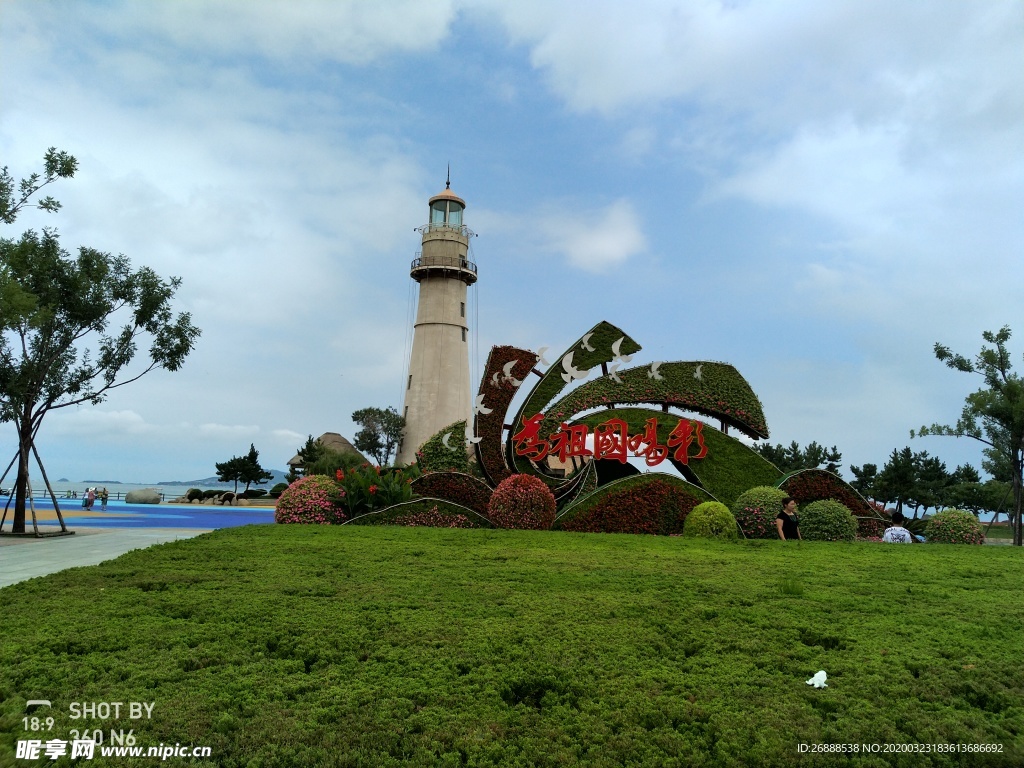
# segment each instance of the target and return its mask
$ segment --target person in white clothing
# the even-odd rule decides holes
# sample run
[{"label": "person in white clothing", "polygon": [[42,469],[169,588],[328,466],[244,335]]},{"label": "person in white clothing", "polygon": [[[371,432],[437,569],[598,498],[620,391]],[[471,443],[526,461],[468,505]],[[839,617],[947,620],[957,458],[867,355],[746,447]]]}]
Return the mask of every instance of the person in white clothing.
[{"label": "person in white clothing", "polygon": [[892,543],[913,543],[914,539],[913,534],[902,525],[905,521],[905,516],[899,511],[893,513],[892,518],[893,525],[885,530],[883,537],[883,542]]}]

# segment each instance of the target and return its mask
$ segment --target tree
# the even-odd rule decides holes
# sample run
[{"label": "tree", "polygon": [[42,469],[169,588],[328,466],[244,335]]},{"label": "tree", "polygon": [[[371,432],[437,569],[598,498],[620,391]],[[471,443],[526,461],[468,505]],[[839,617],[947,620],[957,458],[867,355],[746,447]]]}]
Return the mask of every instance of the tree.
[{"label": "tree", "polygon": [[842,455],[836,446],[826,449],[815,441],[811,442],[805,449],[801,449],[797,441],[792,441],[788,447],[778,444],[774,446],[768,443],[756,445],[754,449],[783,472],[787,473],[805,469],[820,468],[838,474],[841,466]]},{"label": "tree", "polygon": [[263,469],[259,462],[259,453],[251,442],[249,453],[243,459],[244,463],[242,476],[238,479],[245,484],[245,492],[249,491],[250,485],[260,485],[264,484],[273,478],[273,474]]},{"label": "tree", "polygon": [[909,500],[913,493],[915,485],[915,458],[912,451],[907,447],[900,451],[894,449],[875,482],[875,499],[885,504],[896,503],[896,511],[902,512],[903,504]]},{"label": "tree", "polygon": [[363,428],[355,435],[354,443],[355,447],[366,454],[374,457],[380,466],[386,465],[401,439],[406,420],[392,407],[384,409],[370,407],[358,410],[352,414],[352,420]]},{"label": "tree", "polygon": [[859,467],[851,465],[850,470],[855,478],[851,483],[852,487],[867,498],[876,499],[876,486],[878,475],[878,468],[876,464],[865,463],[863,467]]},{"label": "tree", "polygon": [[264,470],[258,461],[259,453],[252,442],[248,454],[240,457],[233,457],[227,461],[215,464],[218,480],[222,482],[234,482],[234,491],[237,495],[237,487],[239,482],[245,483],[245,493],[249,490],[250,484],[261,485],[272,479],[273,474]]},{"label": "tree", "polygon": [[296,467],[290,467],[286,475],[286,479],[289,484],[294,482],[302,477],[306,472],[307,468],[318,461],[326,449],[321,443],[310,434],[305,444],[297,450],[300,461]]},{"label": "tree", "polygon": [[[0,239],[0,422],[13,421],[18,434],[17,470],[13,532],[24,532],[30,456],[34,455],[53,498],[35,443],[43,419],[50,410],[103,402],[112,390],[133,382],[155,369],[178,370],[200,336],[188,313],[172,314],[171,302],[180,284],[180,278],[162,279],[150,268],[132,269],[128,259],[82,246],[74,259],[60,247],[57,232],[45,228],[42,234],[27,230],[19,240]],[[72,177],[78,165],[71,155],[51,149],[45,154],[45,175],[34,174],[21,181],[17,192],[6,167],[0,173],[0,220],[11,224],[36,191],[59,178]],[[132,367],[140,341],[149,340],[148,361],[141,366]],[[36,204],[41,210],[56,211],[60,204],[48,196]],[[106,332],[112,320],[121,325],[115,334]]]},{"label": "tree", "polygon": [[223,482],[234,482],[234,491],[237,495],[237,490],[238,482],[243,481],[243,477],[246,471],[246,461],[245,457],[239,457],[235,456],[225,462],[215,463],[215,467],[218,481]]},{"label": "tree", "polygon": [[982,334],[985,343],[974,360],[952,352],[949,348],[939,343],[934,344],[935,356],[953,370],[981,375],[986,386],[966,396],[962,414],[954,426],[934,424],[929,427],[923,426],[916,432],[916,436],[939,435],[973,438],[987,446],[986,453],[990,463],[1008,472],[1013,494],[1013,509],[1011,517],[1014,529],[1014,545],[1022,546],[1022,504],[1024,500],[1024,482],[1021,475],[1024,470],[1024,379],[1013,372],[1006,344],[1011,336],[1010,328],[1005,326],[997,332],[986,331]]}]

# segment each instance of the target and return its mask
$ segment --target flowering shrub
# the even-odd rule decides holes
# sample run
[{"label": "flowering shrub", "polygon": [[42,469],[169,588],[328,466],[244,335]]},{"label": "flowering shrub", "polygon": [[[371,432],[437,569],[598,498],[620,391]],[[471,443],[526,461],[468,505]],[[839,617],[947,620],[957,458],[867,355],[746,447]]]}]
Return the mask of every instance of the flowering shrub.
[{"label": "flowering shrub", "polygon": [[[449,425],[435,434],[424,443],[416,453],[418,466],[423,473],[439,471],[452,471],[468,473],[469,469],[468,456],[465,443],[466,421],[464,420]],[[443,442],[446,435],[452,448],[446,447]]]},{"label": "flowering shrub", "polygon": [[848,508],[838,501],[831,500],[817,500],[803,507],[799,516],[801,537],[806,540],[815,541],[855,541],[858,529],[857,522]]},{"label": "flowering shrub", "polygon": [[410,469],[382,468],[365,463],[359,467],[347,470],[339,469],[335,471],[335,480],[341,492],[343,506],[349,518],[354,517],[412,499],[413,493],[409,483],[417,476],[418,470],[414,467]]},{"label": "flowering shrub", "polygon": [[696,506],[686,519],[682,536],[687,537],[737,539],[739,535],[736,520],[729,508],[720,502],[708,501]]},{"label": "flowering shrub", "polygon": [[491,411],[487,414],[481,413],[475,417],[475,435],[483,439],[476,445],[476,454],[484,474],[494,486],[512,474],[505,464],[502,446],[502,429],[509,406],[519,389],[505,377],[504,366],[514,361],[510,376],[521,382],[526,379],[538,361],[537,355],[532,351],[509,346],[494,346],[491,351],[486,364],[479,391],[484,397],[484,405]]},{"label": "flowering shrub", "polygon": [[346,518],[340,507],[344,492],[328,477],[320,475],[313,475],[296,480],[280,495],[275,512],[275,522],[280,523],[332,524],[343,522]]},{"label": "flowering shrub", "polygon": [[960,544],[983,544],[985,538],[980,524],[972,513],[959,509],[951,508],[936,513],[929,518],[925,526],[925,536],[929,542]]},{"label": "flowering shrub", "polygon": [[750,489],[741,494],[733,504],[731,510],[744,536],[750,539],[777,539],[778,535],[775,520],[782,509],[782,501],[788,494],[776,488],[768,486],[759,486]]},{"label": "flowering shrub", "polygon": [[488,516],[492,523],[501,528],[544,530],[550,529],[555,517],[556,507],[554,496],[545,484],[539,479],[530,475],[519,474],[510,476],[500,483],[491,496],[488,508]]},{"label": "flowering shrub", "polygon": [[681,532],[688,514],[697,505],[710,497],[700,489],[670,475],[644,474],[622,479],[603,486],[566,509],[558,518],[555,527],[566,531],[599,533],[672,534]]},{"label": "flowering shrub", "polygon": [[486,516],[492,491],[480,480],[468,474],[456,472],[430,472],[414,480],[411,486],[412,492],[419,496],[439,498],[448,500],[475,510]]},{"label": "flowering shrub", "polygon": [[857,535],[858,539],[881,541],[881,538],[887,525],[886,521],[879,519],[864,517],[855,518],[857,522]]},{"label": "flowering shrub", "polygon": [[445,514],[440,512],[436,505],[429,510],[411,513],[399,516],[394,518],[394,524],[402,526],[414,527],[418,526],[448,528],[472,528],[476,527],[470,519],[464,515],[458,514]]}]

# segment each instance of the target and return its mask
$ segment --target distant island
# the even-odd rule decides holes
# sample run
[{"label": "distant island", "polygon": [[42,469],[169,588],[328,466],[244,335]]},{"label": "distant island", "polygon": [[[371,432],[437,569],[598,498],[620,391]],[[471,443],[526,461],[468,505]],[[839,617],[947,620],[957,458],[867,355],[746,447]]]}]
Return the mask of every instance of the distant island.
[{"label": "distant island", "polygon": [[[160,481],[154,485],[163,486],[209,487],[207,488],[222,487],[234,487],[234,482],[220,482],[216,476],[206,478],[187,481],[176,480],[172,481]],[[258,487],[270,487],[281,482],[288,482],[285,478],[286,473],[280,470],[271,469],[272,479]]]},{"label": "distant island", "polygon": [[[87,479],[78,482],[83,483],[99,485],[119,485],[123,483],[121,481],[107,480],[93,480]],[[68,482],[65,480],[61,480],[60,482]]]}]

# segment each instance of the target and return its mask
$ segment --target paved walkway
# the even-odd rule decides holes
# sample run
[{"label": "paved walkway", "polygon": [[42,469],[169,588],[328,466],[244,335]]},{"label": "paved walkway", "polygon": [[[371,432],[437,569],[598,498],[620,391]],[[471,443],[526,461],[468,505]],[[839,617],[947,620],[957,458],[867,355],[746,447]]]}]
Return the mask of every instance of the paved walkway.
[{"label": "paved walkway", "polygon": [[45,575],[73,567],[93,565],[115,558],[130,551],[180,539],[190,538],[209,531],[204,529],[164,528],[90,528],[79,527],[74,535],[42,538],[28,537],[0,536],[0,588],[32,578]]}]

